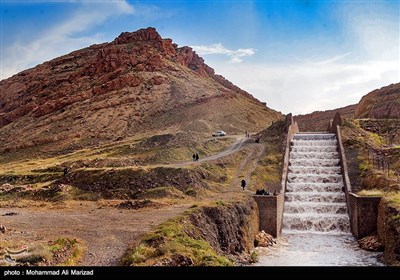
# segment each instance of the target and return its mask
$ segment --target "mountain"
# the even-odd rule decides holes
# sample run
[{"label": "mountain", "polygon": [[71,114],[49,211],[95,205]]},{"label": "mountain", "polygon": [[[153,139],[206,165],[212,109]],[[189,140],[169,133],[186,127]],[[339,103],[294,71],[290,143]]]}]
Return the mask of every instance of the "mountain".
[{"label": "mountain", "polygon": [[400,118],[400,83],[392,84],[373,91],[362,97],[355,111],[355,118],[372,118],[381,119],[396,118]]},{"label": "mountain", "polygon": [[165,132],[172,133],[183,132],[209,136],[213,131],[221,129],[229,133],[242,133],[246,130],[251,131],[259,131],[274,121],[281,118],[282,114],[271,109],[248,93],[214,72],[190,47],[179,47],[169,39],[163,39],[153,27],[132,32],[123,32],[112,42],[94,45],[65,55],[23,71],[7,79],[0,81],[0,153],[9,153],[26,149],[41,153],[64,153],[91,146],[129,138],[153,135]]},{"label": "mountain", "polygon": [[354,114],[357,104],[356,104],[336,109],[323,111],[316,111],[310,114],[300,115],[294,116],[294,120],[298,122],[300,132],[301,131],[326,131],[329,121],[334,118],[335,115],[338,111],[342,117],[347,118],[353,118]]}]

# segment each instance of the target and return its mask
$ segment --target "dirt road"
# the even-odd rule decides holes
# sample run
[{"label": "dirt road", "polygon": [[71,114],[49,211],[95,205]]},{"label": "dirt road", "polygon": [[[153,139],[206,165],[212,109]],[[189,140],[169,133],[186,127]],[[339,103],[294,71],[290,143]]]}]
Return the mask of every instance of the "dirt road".
[{"label": "dirt road", "polygon": [[[193,204],[189,203],[162,207],[158,209],[152,208],[146,208],[138,210],[122,210],[115,207],[99,207],[99,203],[91,202],[69,201],[67,207],[62,209],[22,208],[0,208],[0,223],[10,230],[6,234],[2,234],[1,238],[8,241],[24,241],[27,245],[34,241],[45,241],[65,236],[83,240],[87,248],[87,252],[80,265],[91,266],[109,266],[118,265],[118,261],[130,244],[139,239],[142,234],[151,230],[165,221],[182,213]],[[212,161],[236,152],[246,147],[252,150],[240,164],[236,172],[231,188],[208,199],[225,199],[237,197],[246,193],[250,194],[250,191],[241,192],[238,183],[240,178],[245,178],[250,184],[250,176],[257,166],[258,161],[264,152],[264,145],[254,143],[254,139],[242,137],[237,137],[236,142],[229,148],[217,154],[203,158],[196,162],[191,161],[172,164],[168,166],[180,167]],[[1,216],[14,211],[18,215],[8,216]]]}]

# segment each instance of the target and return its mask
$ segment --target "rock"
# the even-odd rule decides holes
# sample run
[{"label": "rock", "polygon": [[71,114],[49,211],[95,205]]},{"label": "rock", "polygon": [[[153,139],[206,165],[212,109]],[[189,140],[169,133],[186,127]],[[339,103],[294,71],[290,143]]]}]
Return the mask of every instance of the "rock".
[{"label": "rock", "polygon": [[371,235],[358,240],[359,245],[362,249],[370,251],[383,251],[384,249],[384,247],[380,241],[377,235]]},{"label": "rock", "polygon": [[254,243],[255,247],[266,247],[271,246],[274,244],[276,244],[276,242],[272,235],[269,234],[262,230],[263,231],[258,232],[256,236],[255,237]]},{"label": "rock", "polygon": [[393,119],[400,118],[400,104],[399,100],[400,92],[400,83],[397,83],[377,89],[373,91],[362,97],[355,111],[355,118],[365,118],[388,119]]},{"label": "rock", "polygon": [[13,189],[14,188],[13,185],[7,183],[0,186],[0,193],[5,193]]},{"label": "rock", "polygon": [[18,215],[18,213],[14,212],[8,212],[2,215],[3,216],[11,216]]},{"label": "rock", "polygon": [[[35,147],[39,154],[73,150],[106,142],[111,142],[119,137],[126,137],[149,128],[153,131],[179,126],[190,126],[197,117],[194,115],[184,119],[179,115],[188,110],[195,112],[206,103],[209,110],[202,113],[202,118],[209,120],[210,124],[217,125],[221,115],[230,115],[229,122],[240,131],[251,122],[254,130],[262,129],[273,120],[280,118],[281,114],[266,107],[262,103],[221,76],[217,75],[190,47],[179,47],[170,39],[161,37],[153,27],[131,32],[123,32],[113,42],[94,45],[54,59],[0,81],[0,131],[2,143],[0,153],[18,151]],[[220,106],[226,99],[234,103],[230,106]],[[263,112],[263,114],[248,114],[248,112]],[[231,108],[239,108],[231,113]]]}]

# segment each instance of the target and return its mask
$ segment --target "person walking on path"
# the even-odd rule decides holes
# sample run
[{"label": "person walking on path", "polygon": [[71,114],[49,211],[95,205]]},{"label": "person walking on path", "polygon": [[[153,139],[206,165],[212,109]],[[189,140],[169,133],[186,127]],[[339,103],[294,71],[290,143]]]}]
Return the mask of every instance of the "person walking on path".
[{"label": "person walking on path", "polygon": [[194,162],[195,160],[196,162],[196,155],[194,153],[192,157]]},{"label": "person walking on path", "polygon": [[199,159],[199,156],[197,152],[195,156],[196,161],[200,160]]},{"label": "person walking on path", "polygon": [[241,181],[241,185],[243,189],[244,190],[246,186],[246,181],[244,179]]}]

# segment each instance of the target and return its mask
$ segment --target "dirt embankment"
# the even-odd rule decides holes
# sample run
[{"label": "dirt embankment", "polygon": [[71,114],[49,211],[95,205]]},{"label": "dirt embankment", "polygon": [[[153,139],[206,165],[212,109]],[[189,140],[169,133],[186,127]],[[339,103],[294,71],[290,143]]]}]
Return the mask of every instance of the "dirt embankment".
[{"label": "dirt embankment", "polygon": [[226,255],[237,255],[244,252],[249,253],[250,250],[254,248],[254,238],[258,231],[259,224],[258,209],[255,202],[251,197],[245,202],[239,203],[223,207],[203,207],[194,213],[190,215],[189,220],[194,225],[197,230],[197,234],[193,234],[194,238],[198,234],[209,243],[216,252]]},{"label": "dirt embankment", "polygon": [[378,211],[377,225],[378,229],[378,235],[380,240],[385,247],[384,252],[384,256],[385,260],[389,265],[393,265],[400,266],[400,211],[395,208],[391,206],[390,202],[387,198],[383,198],[379,206]]},{"label": "dirt embankment", "polygon": [[[148,190],[160,187],[173,187],[179,189],[185,193],[203,189],[209,186],[203,181],[209,179],[213,176],[204,170],[175,168],[167,168],[159,167],[147,171],[142,169],[124,169],[102,170],[80,170],[69,174],[64,178],[55,183],[67,184],[78,188],[84,191],[100,194],[104,198],[127,198],[125,197],[135,198],[144,192]],[[124,197],[118,197],[122,195]]]},{"label": "dirt embankment", "polygon": [[147,234],[132,248],[127,251],[122,261],[123,265],[170,266],[227,266],[251,261],[250,252],[254,245],[254,238],[258,231],[259,222],[258,217],[258,209],[255,201],[251,198],[247,198],[246,200],[225,205],[224,203],[218,202],[213,205],[196,208],[177,219],[168,222],[161,225],[154,231]]}]

